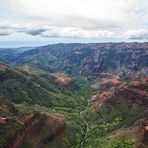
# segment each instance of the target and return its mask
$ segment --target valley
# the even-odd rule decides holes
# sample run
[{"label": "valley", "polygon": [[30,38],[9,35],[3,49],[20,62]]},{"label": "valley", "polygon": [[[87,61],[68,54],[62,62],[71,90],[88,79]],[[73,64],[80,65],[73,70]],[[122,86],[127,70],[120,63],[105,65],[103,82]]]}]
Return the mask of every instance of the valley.
[{"label": "valley", "polygon": [[85,139],[86,139],[89,132],[89,124],[88,123],[83,116],[83,112],[86,112],[84,111],[88,109],[86,108],[88,108],[90,104],[90,100],[88,98],[88,103],[85,109],[84,110],[80,112],[80,116],[83,121],[84,122],[86,127],[85,126],[84,132],[80,145],[81,148],[85,147],[84,146]]},{"label": "valley", "polygon": [[61,44],[56,44],[38,47],[25,50],[5,49],[0,49],[0,147],[9,148],[67,148],[142,148],[146,148],[148,145],[147,141],[148,133],[148,72],[148,43],[126,43],[122,42],[120,43],[99,43],[81,44],[77,43]]}]

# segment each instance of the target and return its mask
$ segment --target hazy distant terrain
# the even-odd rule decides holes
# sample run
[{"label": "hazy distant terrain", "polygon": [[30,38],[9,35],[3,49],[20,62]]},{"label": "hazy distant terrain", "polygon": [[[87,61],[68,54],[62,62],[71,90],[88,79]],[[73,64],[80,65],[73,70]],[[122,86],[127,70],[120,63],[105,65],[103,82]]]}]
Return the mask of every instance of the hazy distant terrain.
[{"label": "hazy distant terrain", "polygon": [[26,148],[35,148],[39,147],[56,148],[76,148],[80,147],[91,148],[146,148],[148,144],[147,140],[148,136],[148,75],[148,43],[136,43],[138,42],[128,43],[122,42],[120,43],[91,43],[85,44],[81,43],[55,44],[37,47],[26,48],[0,49],[0,147],[17,148],[17,147]]}]

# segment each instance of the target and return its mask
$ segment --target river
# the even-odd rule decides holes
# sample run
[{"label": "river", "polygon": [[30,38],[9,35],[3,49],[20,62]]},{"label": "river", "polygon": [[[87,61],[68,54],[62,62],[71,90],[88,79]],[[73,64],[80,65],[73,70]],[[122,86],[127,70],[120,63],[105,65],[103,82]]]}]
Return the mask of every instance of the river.
[{"label": "river", "polygon": [[87,121],[83,116],[83,114],[87,108],[88,108],[90,104],[90,100],[89,99],[87,105],[84,110],[80,112],[80,116],[83,121],[84,122],[86,126],[84,132],[84,134],[81,140],[80,147],[80,148],[84,148],[84,144],[85,140],[86,139],[89,132],[89,125]]}]

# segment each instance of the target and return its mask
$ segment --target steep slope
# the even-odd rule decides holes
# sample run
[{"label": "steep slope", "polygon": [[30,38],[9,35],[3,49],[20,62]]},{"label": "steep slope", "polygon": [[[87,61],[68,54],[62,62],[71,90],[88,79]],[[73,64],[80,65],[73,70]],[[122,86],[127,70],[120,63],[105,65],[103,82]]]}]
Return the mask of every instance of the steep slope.
[{"label": "steep slope", "polygon": [[14,60],[10,61],[12,62],[22,64],[26,63],[33,64],[34,64],[41,67],[48,67],[54,70],[55,70],[59,69],[60,71],[62,65],[65,60],[65,59],[69,54],[70,51],[82,45],[80,44],[54,44],[52,45],[44,46],[37,48],[34,50],[30,50],[26,52],[24,52],[18,55],[18,57]]},{"label": "steep slope", "polygon": [[[90,93],[89,88],[87,84],[83,79],[77,78],[72,78],[67,75],[63,74],[52,74],[41,71],[37,72],[37,69],[33,69],[26,70],[21,68],[11,67],[4,64],[0,64],[0,95],[4,100],[11,101],[19,112],[19,119],[17,119],[18,115],[12,115],[4,108],[0,110],[2,115],[7,114],[6,120],[2,119],[0,126],[1,134],[2,134],[0,139],[3,139],[1,145],[5,145],[9,147],[13,147],[21,145],[31,147],[36,147],[42,145],[46,147],[52,147],[53,144],[55,148],[61,146],[65,147],[72,146],[79,146],[80,140],[81,135],[82,137],[82,131],[84,124],[79,116],[79,112],[83,109],[86,103],[86,99]],[[28,114],[28,112],[35,112],[39,113],[39,119],[34,119],[37,123],[35,127],[24,129],[21,124],[20,118],[25,118],[24,114]],[[46,114],[46,120],[44,120],[42,125],[39,124],[43,121],[40,119],[44,118],[44,114]],[[27,124],[34,125],[34,121],[30,120]],[[27,136],[30,137],[29,140],[25,140]],[[42,127],[38,131],[38,125]],[[11,129],[6,131],[7,127]],[[4,135],[6,136],[3,140]],[[56,135],[60,135],[58,136],[55,138]],[[27,135],[27,130],[29,132]],[[12,142],[7,142],[10,140]]]},{"label": "steep slope", "polygon": [[3,113],[6,113],[0,115],[0,142],[0,147],[8,148],[29,147],[41,147],[48,145],[50,141],[51,141],[57,136],[61,134],[64,130],[65,123],[64,118],[61,117],[63,116],[48,115],[35,111],[24,113],[22,113],[15,108],[10,102],[5,101],[5,99],[1,97],[0,102],[0,108]]},{"label": "steep slope", "polygon": [[[0,96],[6,97],[8,99],[17,104],[25,102],[30,104],[34,104],[43,105],[47,107],[55,106],[62,107],[66,107],[66,106],[72,109],[79,103],[84,101],[84,98],[80,100],[78,97],[86,93],[82,90],[86,87],[87,87],[83,81],[84,80],[70,78],[61,74],[55,75],[47,73],[35,73],[31,71],[27,72],[23,70],[21,70],[17,68],[13,68],[3,64],[0,64]],[[64,83],[58,82],[61,78],[61,76],[69,80],[68,82],[63,84]],[[78,94],[81,92],[83,94]]]},{"label": "steep slope", "polygon": [[97,44],[58,44],[45,46],[37,48],[36,49],[27,51],[19,54],[15,59],[11,60],[11,63],[24,64],[28,63],[30,64],[34,64],[40,67],[47,67],[51,69],[53,71],[62,71],[75,75],[73,74],[91,75],[98,74],[104,72],[113,72],[113,73],[121,71],[126,71],[130,70],[131,71],[135,71],[148,66],[147,60],[148,56],[148,43],[99,43]]},{"label": "steep slope", "polygon": [[[97,147],[95,146],[108,148],[113,147],[137,147],[141,145],[141,146],[146,147],[146,145],[142,141],[139,141],[140,133],[142,133],[141,126],[148,117],[148,78],[146,77],[134,82],[130,84],[123,83],[123,84],[115,88],[107,90],[102,91],[102,93],[96,94],[95,94],[91,97],[92,102],[90,106],[86,111],[84,115],[87,122],[88,122],[89,126],[89,133],[85,141],[85,146],[88,147]],[[131,131],[129,134],[129,130]],[[138,134],[139,129],[140,131]]]},{"label": "steep slope", "polygon": [[81,147],[92,148],[96,147],[103,148],[121,148],[125,147],[132,148],[147,147],[147,140],[148,88],[148,78],[146,77],[148,73],[148,43],[100,43],[96,44],[58,44],[45,46],[23,52],[17,51],[17,55],[7,50],[0,57],[4,61],[11,65],[0,64],[0,140],[0,147],[28,147],[33,148],[40,147],[51,148]]},{"label": "steep slope", "polygon": [[19,54],[28,50],[32,50],[37,47],[21,47],[19,48],[0,48],[0,59],[4,61],[6,62],[4,63],[10,63],[17,58],[18,54]]},{"label": "steep slope", "polygon": [[10,117],[11,116],[15,116],[18,112],[18,111],[14,106],[14,105],[7,101],[6,100],[5,98],[0,97],[0,117],[4,117],[9,116]]},{"label": "steep slope", "polygon": [[51,98],[49,95],[49,94],[46,89],[45,89],[38,83],[37,78],[34,80],[32,80],[34,76],[30,74],[23,71],[21,71],[18,69],[12,68],[7,66],[3,64],[0,64],[0,96],[1,96],[5,97],[13,102],[18,103],[26,102],[34,104],[46,105],[51,106]]}]

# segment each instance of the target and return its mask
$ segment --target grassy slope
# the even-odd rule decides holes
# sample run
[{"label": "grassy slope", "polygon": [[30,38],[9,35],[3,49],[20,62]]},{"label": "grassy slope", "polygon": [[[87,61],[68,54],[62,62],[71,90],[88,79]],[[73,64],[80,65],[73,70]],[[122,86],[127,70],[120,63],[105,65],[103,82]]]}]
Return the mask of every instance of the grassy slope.
[{"label": "grassy slope", "polygon": [[[147,107],[139,103],[134,102],[131,100],[121,96],[116,96],[112,101],[108,101],[103,104],[96,112],[96,110],[91,108],[91,107],[86,110],[85,114],[85,118],[89,124],[89,128],[90,127],[88,136],[86,139],[85,143],[85,147],[91,148],[95,147],[102,148],[121,148],[125,147],[126,148],[131,148],[135,147],[138,143],[137,132],[138,127],[139,128],[140,124],[139,124],[143,118],[148,118],[148,112]],[[140,98],[136,98],[136,94],[134,99],[138,99]]]},{"label": "grassy slope", "polygon": [[[36,111],[43,112],[50,115],[56,115],[60,114],[60,115],[64,114],[66,117],[65,121],[66,127],[63,134],[58,138],[52,141],[51,144],[54,144],[55,147],[58,147],[59,145],[63,145],[63,147],[73,146],[74,147],[78,147],[80,143],[80,140],[82,136],[82,132],[84,124],[80,118],[79,113],[85,106],[87,102],[86,101],[90,93],[89,88],[84,80],[79,78],[75,78],[75,83],[77,83],[78,89],[77,86],[74,90],[70,90],[68,85],[61,84],[57,83],[56,78],[54,75],[45,72],[39,71],[33,69],[30,73],[27,73],[22,70],[15,68],[8,67],[4,70],[0,70],[0,75],[1,79],[0,84],[0,95],[7,98],[7,100],[13,102],[15,106],[21,113],[25,113],[31,111]],[[42,130],[38,135],[38,137],[42,137]],[[32,138],[32,146],[36,146]],[[43,126],[43,128],[46,132],[46,126]],[[29,143],[24,144],[29,147]]]},{"label": "grassy slope", "polygon": [[[68,73],[73,75],[80,74],[90,76],[93,74],[105,72],[112,72],[116,73],[117,68],[122,68],[126,70],[131,70],[135,71],[142,68],[143,67],[147,67],[147,57],[146,53],[147,49],[147,43],[140,44],[138,43],[105,43],[103,44],[61,44],[49,45],[41,47],[18,54],[15,59],[14,59],[9,63],[26,64],[33,64],[39,67],[48,67],[50,70],[58,72],[60,71]],[[7,56],[5,59],[7,60]]]},{"label": "grassy slope", "polygon": [[[48,115],[64,115],[64,119],[66,124],[66,128],[61,136],[57,137],[46,146],[51,147],[54,145],[55,148],[60,146],[65,148],[66,147],[79,147],[83,132],[84,124],[79,116],[79,112],[84,109],[87,103],[86,99],[87,100],[90,96],[91,91],[89,87],[90,84],[85,81],[81,78],[75,78],[75,82],[77,83],[79,87],[74,89],[75,90],[70,90],[68,85],[58,84],[55,76],[37,69],[33,69],[29,74],[21,70],[14,68],[10,68],[6,71],[1,71],[1,78],[3,78],[3,81],[1,81],[0,94],[8,98],[9,100],[14,102],[15,106],[19,111],[24,113],[30,111],[37,111],[46,113]],[[134,135],[129,135],[127,131],[130,130],[136,131],[136,124],[132,129],[131,125],[134,125],[135,121],[136,121],[146,116],[147,113],[144,112],[145,108],[138,104],[133,104],[131,100],[126,101],[125,99],[121,97],[113,104],[107,103],[102,106],[98,113],[92,110],[87,110],[85,117],[89,123],[90,129],[88,136],[84,145],[89,148],[94,147],[110,148],[123,147],[133,147],[136,141]],[[35,146],[35,137],[33,137],[32,142],[23,144],[27,147],[31,147]],[[48,129],[45,124],[42,129],[38,134],[38,138],[42,137],[43,131]],[[111,136],[114,131],[121,134],[115,136]],[[139,115],[139,114],[142,114],[135,120],[133,119]],[[26,97],[21,91],[28,95]],[[47,103],[46,97],[48,98],[49,103]]]}]

